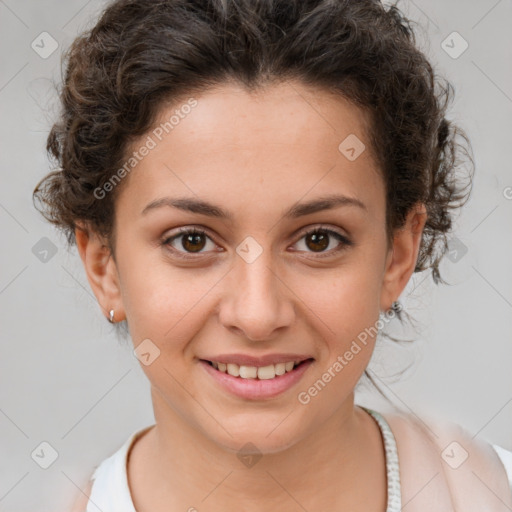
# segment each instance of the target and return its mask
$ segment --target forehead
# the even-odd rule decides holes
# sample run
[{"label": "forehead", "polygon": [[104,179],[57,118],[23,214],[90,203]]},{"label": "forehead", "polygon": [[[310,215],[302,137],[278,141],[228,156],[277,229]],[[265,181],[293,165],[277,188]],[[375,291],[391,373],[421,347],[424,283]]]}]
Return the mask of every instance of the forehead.
[{"label": "forehead", "polygon": [[309,88],[297,82],[284,82],[250,93],[237,84],[227,83],[161,108],[156,124],[131,147],[130,151],[136,151],[145,145],[151,148],[130,173],[120,198],[120,203],[129,204],[132,212],[139,214],[148,202],[163,196],[199,196],[220,204],[229,202],[233,208],[255,212],[259,206],[269,213],[269,205],[279,204],[282,208],[300,200],[337,192],[358,198],[376,209],[383,207],[384,187],[369,146],[368,135],[369,120],[366,113],[346,100],[322,90]]}]

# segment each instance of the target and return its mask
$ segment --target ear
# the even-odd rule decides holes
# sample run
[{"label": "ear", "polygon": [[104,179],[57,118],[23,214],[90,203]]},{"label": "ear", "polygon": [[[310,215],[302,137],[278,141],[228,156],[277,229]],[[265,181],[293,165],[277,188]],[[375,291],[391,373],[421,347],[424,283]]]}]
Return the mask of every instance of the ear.
[{"label": "ear", "polygon": [[106,240],[83,223],[77,223],[77,227],[75,230],[75,237],[78,250],[85,269],[88,280],[101,308],[103,313],[108,319],[110,316],[110,310],[114,310],[114,322],[122,321],[125,317],[116,264],[113,256]]},{"label": "ear", "polygon": [[396,301],[406,286],[415,268],[419,251],[423,231],[427,218],[426,206],[422,203],[417,203],[409,213],[406,219],[404,226],[396,231],[393,238],[393,245],[388,254],[383,280],[381,292],[381,310],[385,311],[389,309],[394,301]]}]

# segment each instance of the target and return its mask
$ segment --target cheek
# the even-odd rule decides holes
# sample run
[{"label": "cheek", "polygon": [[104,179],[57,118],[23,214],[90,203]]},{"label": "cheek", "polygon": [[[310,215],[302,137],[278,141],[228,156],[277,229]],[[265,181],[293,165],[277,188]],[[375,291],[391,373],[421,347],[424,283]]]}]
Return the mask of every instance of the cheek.
[{"label": "cheek", "polygon": [[380,291],[382,278],[376,270],[380,267],[375,261],[369,264],[357,256],[352,263],[342,265],[337,269],[330,272],[321,278],[297,276],[294,289],[299,291],[297,295],[304,298],[307,305],[320,317],[333,333],[345,338],[360,326],[364,328],[369,322],[374,322],[380,311]]},{"label": "cheek", "polygon": [[373,259],[373,265],[363,258],[359,258],[355,261],[340,268],[336,273],[330,273],[329,279],[311,279],[297,276],[296,284],[297,296],[305,298],[303,314],[313,322],[311,327],[317,339],[322,358],[329,366],[341,356],[348,364],[343,369],[344,374],[350,373],[357,377],[364,371],[371,357],[377,334],[380,309],[380,285],[378,271],[379,266]]},{"label": "cheek", "polygon": [[311,307],[315,315],[309,314],[309,318],[315,318],[314,323],[311,327],[314,332],[320,358],[316,369],[300,388],[297,397],[299,403],[312,408],[311,413],[319,420],[342,404],[353,391],[368,365],[372,355],[378,331],[379,305],[375,284],[368,276],[351,275],[333,282],[329,287],[329,292],[322,294],[318,293],[312,299],[316,305]]},{"label": "cheek", "polygon": [[204,309],[205,294],[214,287],[219,278],[211,272],[193,276],[193,270],[180,269],[165,261],[163,257],[153,257],[150,261],[134,252],[125,256],[119,264],[124,307],[134,345],[146,338],[154,340],[159,346],[164,346],[167,340],[173,339],[172,347],[180,347],[179,339],[189,337],[199,323],[206,320],[201,316]]}]

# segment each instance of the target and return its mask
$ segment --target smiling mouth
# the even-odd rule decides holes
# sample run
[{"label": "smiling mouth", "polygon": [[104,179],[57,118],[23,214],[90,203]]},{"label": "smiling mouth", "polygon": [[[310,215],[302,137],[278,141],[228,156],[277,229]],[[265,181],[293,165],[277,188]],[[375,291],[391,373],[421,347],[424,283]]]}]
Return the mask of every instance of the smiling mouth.
[{"label": "smiling mouth", "polygon": [[291,372],[308,362],[313,360],[313,357],[302,361],[291,361],[284,363],[271,364],[269,365],[260,367],[240,365],[233,363],[225,363],[206,360],[200,360],[207,363],[218,371],[240,379],[267,380],[274,379]]}]

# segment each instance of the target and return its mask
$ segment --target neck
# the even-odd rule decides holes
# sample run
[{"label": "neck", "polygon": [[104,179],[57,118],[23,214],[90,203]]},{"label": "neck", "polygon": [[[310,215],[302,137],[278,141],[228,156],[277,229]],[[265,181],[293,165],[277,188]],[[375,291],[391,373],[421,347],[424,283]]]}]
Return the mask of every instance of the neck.
[{"label": "neck", "polygon": [[136,510],[144,511],[146,505],[154,511],[167,510],[228,510],[243,504],[244,510],[258,512],[276,509],[283,510],[298,510],[298,506],[308,510],[333,509],[334,503],[352,510],[384,510],[386,494],[385,459],[380,431],[374,420],[353,402],[353,394],[317,429],[283,450],[246,457],[241,460],[236,451],[227,449],[194,428],[166,404],[159,392],[152,389],[152,395],[156,424],[133,448],[128,467],[129,481]]}]

